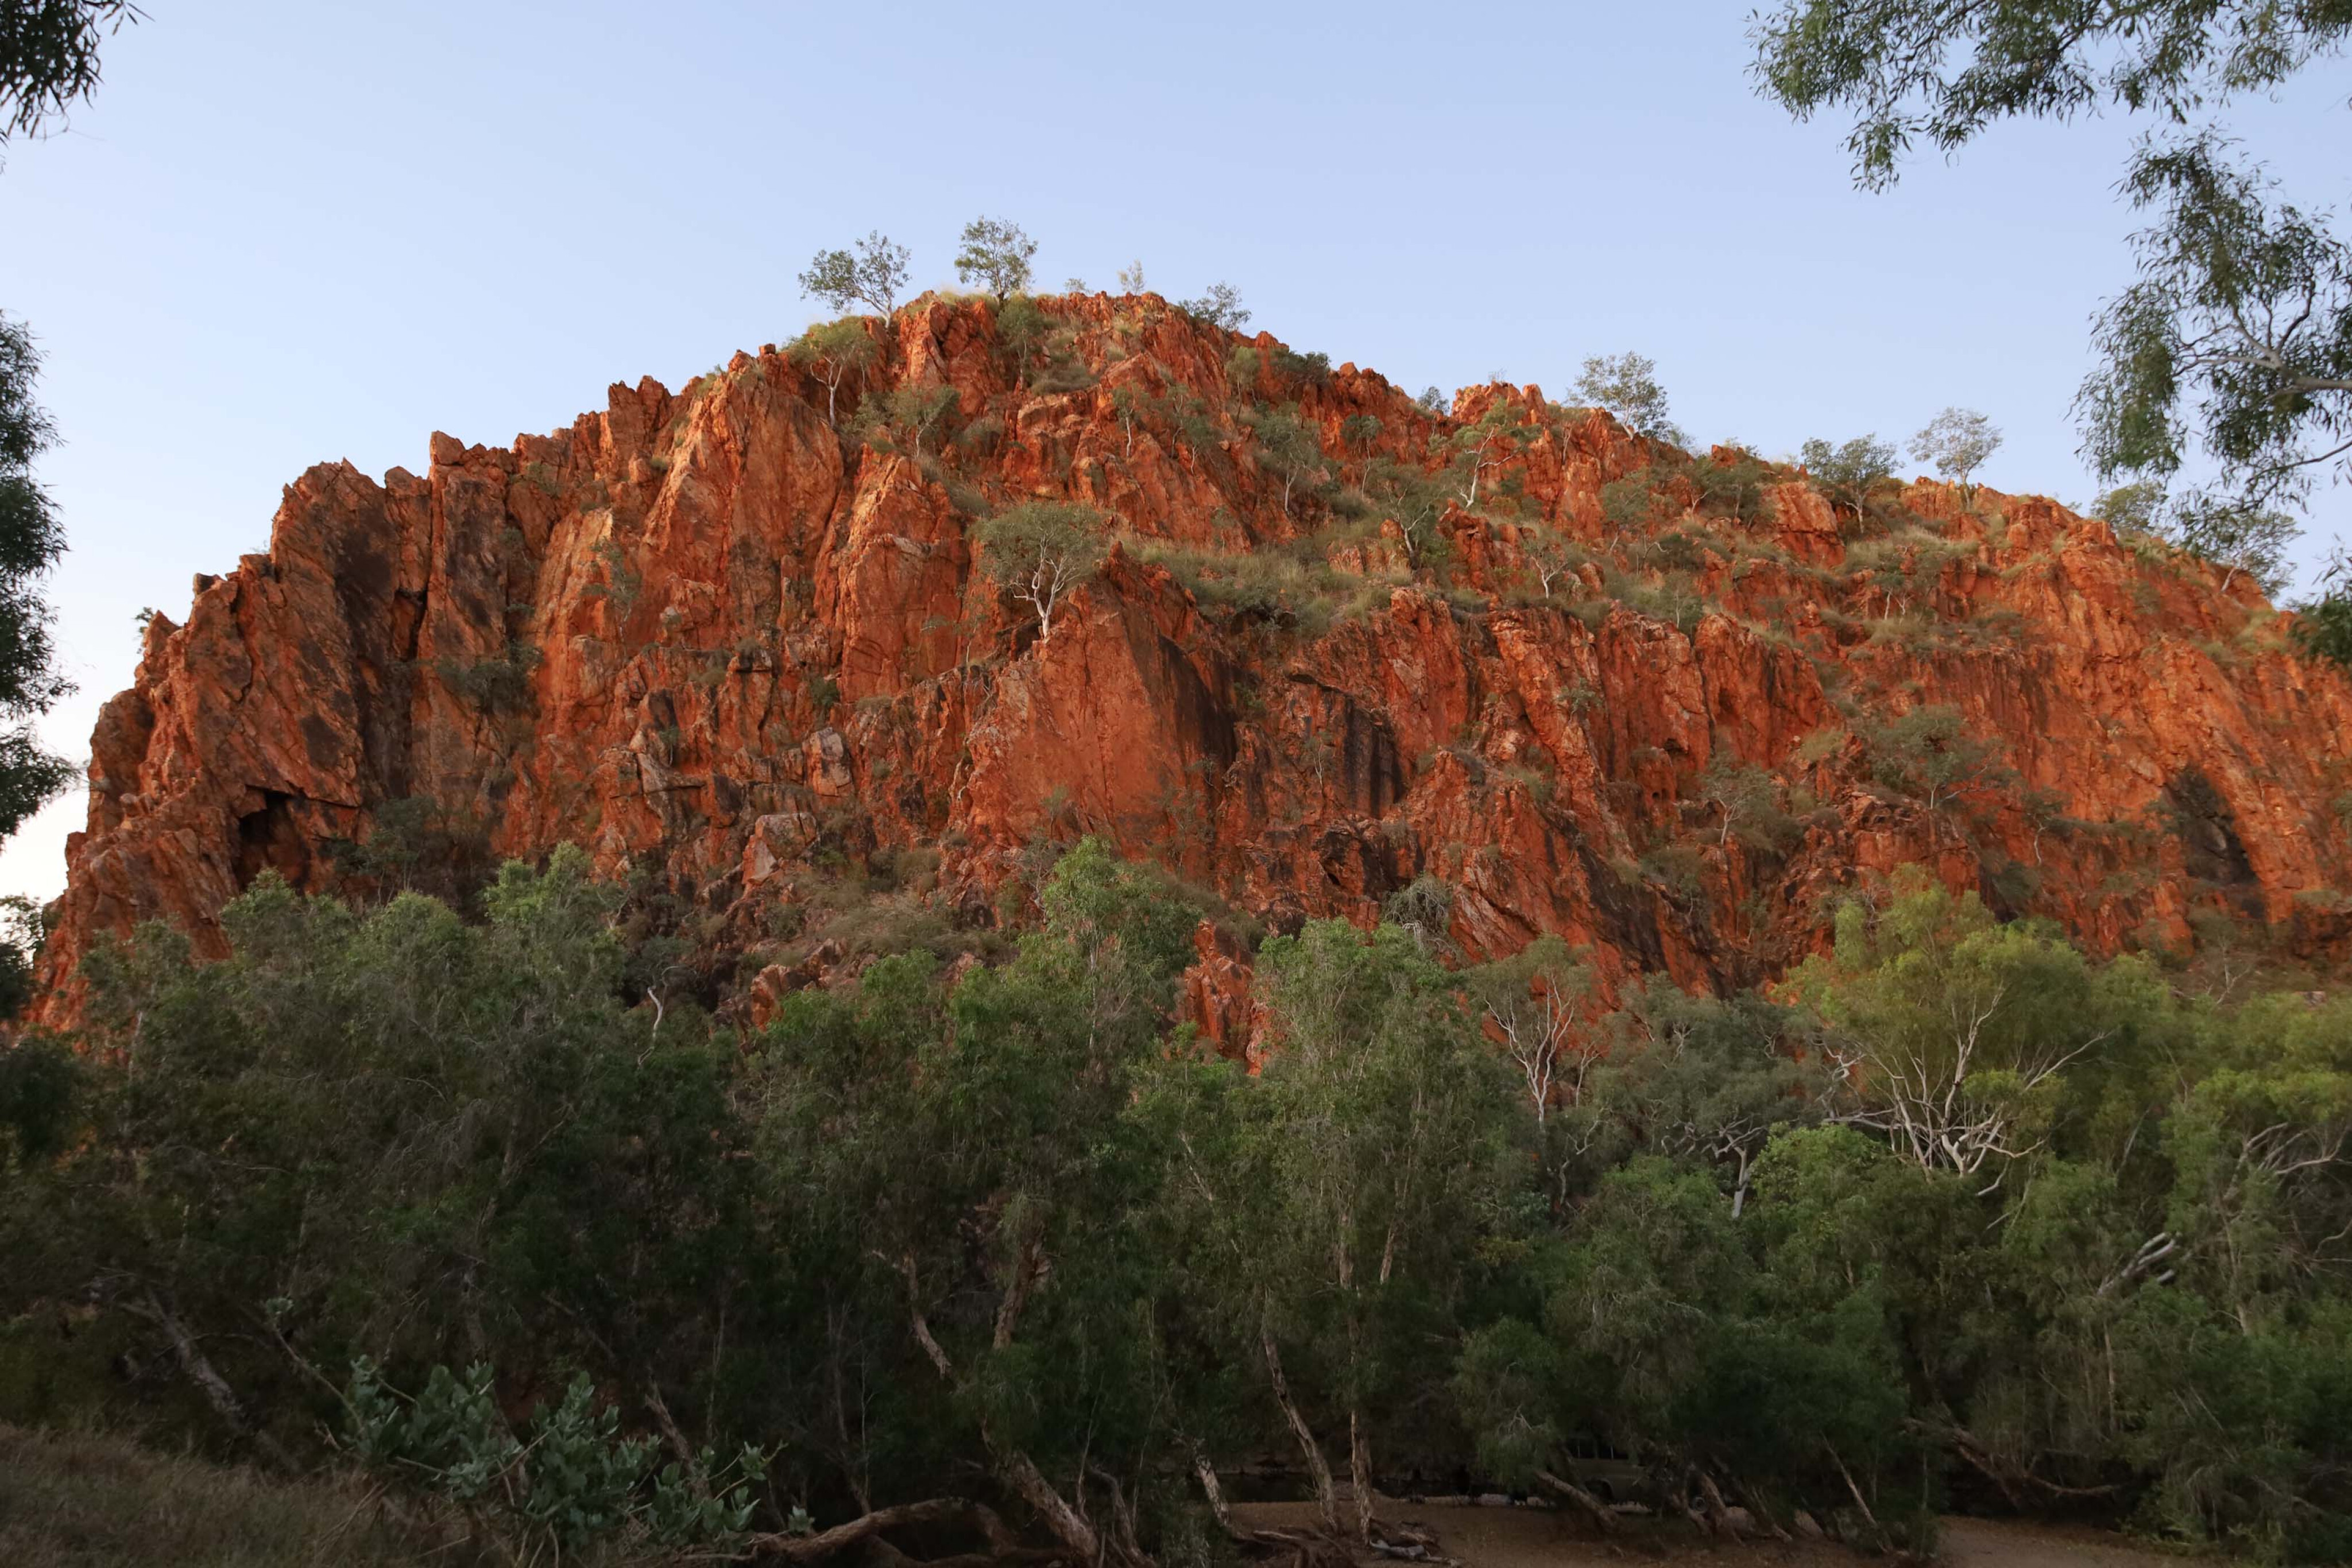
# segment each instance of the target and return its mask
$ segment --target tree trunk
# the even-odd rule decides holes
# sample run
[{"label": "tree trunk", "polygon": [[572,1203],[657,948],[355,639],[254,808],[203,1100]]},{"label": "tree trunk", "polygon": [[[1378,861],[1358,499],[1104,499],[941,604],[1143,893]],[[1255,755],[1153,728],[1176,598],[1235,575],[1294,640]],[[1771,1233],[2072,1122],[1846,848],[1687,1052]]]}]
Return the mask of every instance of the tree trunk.
[{"label": "tree trunk", "polygon": [[1368,1546],[1370,1542],[1374,1520],[1372,1479],[1368,1439],[1365,1435],[1360,1413],[1351,1402],[1349,1419],[1350,1472],[1355,1505],[1357,1537]]},{"label": "tree trunk", "polygon": [[999,1552],[1015,1549],[1015,1538],[992,1511],[981,1504],[957,1498],[941,1498],[898,1505],[868,1512],[852,1521],[810,1535],[757,1534],[745,1541],[744,1547],[752,1552],[770,1552],[797,1561],[813,1561],[874,1536],[879,1531],[902,1526],[962,1520],[975,1525]]},{"label": "tree trunk", "polygon": [[1092,1564],[1101,1558],[1100,1536],[1085,1516],[1060,1494],[1023,1450],[999,1448],[983,1424],[982,1437],[998,1459],[998,1468],[1009,1486],[1034,1509],[1058,1540],[1084,1561]]},{"label": "tree trunk", "polygon": [[[1034,1508],[1064,1545],[1089,1563],[1100,1561],[1101,1539],[1083,1513],[1064,1498],[1024,1451],[999,1444],[988,1422],[982,1421],[981,1437],[1006,1484]],[[932,1332],[919,1302],[915,1263],[910,1254],[896,1265],[907,1283],[911,1324],[919,1343],[944,1380],[953,1387],[958,1382],[952,1362]],[[1008,1341],[1019,1309],[1010,1318],[1000,1316],[998,1333]]]},{"label": "tree trunk", "polygon": [[1602,1533],[1614,1533],[1618,1522],[1613,1511],[1591,1492],[1548,1470],[1538,1470],[1535,1475],[1540,1483],[1575,1505],[1589,1516]]},{"label": "tree trunk", "polygon": [[1196,1445],[1192,1453],[1194,1473],[1201,1481],[1208,1505],[1220,1528],[1230,1537],[1239,1533],[1233,1519],[1217,1474],[1206,1453]]},{"label": "tree trunk", "polygon": [[248,1439],[271,1465],[282,1469],[295,1469],[289,1456],[275,1439],[253,1422],[241,1399],[204,1354],[192,1333],[152,1290],[147,1290],[142,1300],[124,1302],[134,1313],[149,1319],[162,1328],[171,1343],[176,1362],[219,1416],[240,1436]]},{"label": "tree trunk", "polygon": [[1270,1323],[1261,1319],[1261,1348],[1276,1399],[1300,1448],[1316,1487],[1318,1503],[1327,1527],[1335,1535],[1340,1531],[1334,1479],[1312,1432],[1291,1397]]},{"label": "tree trunk", "polygon": [[1717,1485],[1710,1475],[1700,1469],[1697,1476],[1707,1515],[1716,1533],[1727,1537],[1736,1537],[1738,1533],[1728,1515],[1727,1507]]}]

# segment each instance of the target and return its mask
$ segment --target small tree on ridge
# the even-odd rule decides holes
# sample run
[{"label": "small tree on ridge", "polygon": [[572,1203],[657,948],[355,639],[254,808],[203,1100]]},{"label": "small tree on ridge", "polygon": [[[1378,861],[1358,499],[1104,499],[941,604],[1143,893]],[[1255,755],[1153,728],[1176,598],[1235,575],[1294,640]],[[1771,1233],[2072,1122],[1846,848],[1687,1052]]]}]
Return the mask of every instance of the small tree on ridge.
[{"label": "small tree on ridge", "polygon": [[1986,416],[1974,411],[1948,406],[1914,436],[1909,450],[1919,460],[1932,462],[1938,474],[1958,486],[1964,506],[1973,496],[1972,476],[2002,444],[2003,436]]},{"label": "small tree on ridge", "polygon": [[1000,303],[1027,289],[1033,275],[1032,263],[1037,246],[1016,224],[982,216],[969,223],[961,235],[962,248],[953,262],[960,279],[992,294]]},{"label": "small tree on ridge", "polygon": [[820,251],[798,280],[803,295],[821,300],[836,312],[846,313],[856,304],[864,303],[887,319],[893,313],[897,295],[908,283],[910,252],[875,230],[850,248]]}]

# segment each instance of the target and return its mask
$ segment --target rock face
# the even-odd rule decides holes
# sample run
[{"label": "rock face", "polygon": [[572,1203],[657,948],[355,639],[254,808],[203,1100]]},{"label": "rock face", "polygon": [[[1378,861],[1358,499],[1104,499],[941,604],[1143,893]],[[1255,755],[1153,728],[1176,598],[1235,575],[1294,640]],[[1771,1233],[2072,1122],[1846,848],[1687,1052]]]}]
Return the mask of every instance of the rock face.
[{"label": "rock face", "polygon": [[[1546,931],[1589,947],[1604,980],[1661,968],[1686,986],[1754,984],[1820,943],[1836,894],[1916,862],[2008,911],[2051,915],[2094,948],[2189,946],[2200,910],[2249,918],[2305,954],[2338,956],[2347,935],[2352,691],[2341,672],[2300,659],[2252,587],[2038,499],[1910,485],[1864,518],[1835,515],[1801,475],[1667,453],[1528,388],[1475,387],[1436,416],[1373,374],[1203,327],[1152,297],[1043,299],[1044,344],[1009,347],[987,302],[924,299],[870,327],[877,360],[837,396],[786,353],[743,354],[675,395],[646,380],[564,431],[489,449],[435,434],[425,476],[320,465],[286,490],[268,554],[200,579],[185,623],[152,621],[133,686],[108,703],[92,739],[90,809],[44,958],[44,1021],[71,1021],[90,942],[162,916],[218,952],[217,909],[267,867],[307,889],[455,885],[468,868],[576,841],[688,936],[709,997],[762,1012],[777,992],[854,969],[855,950],[812,915],[861,876],[904,918],[970,933],[1014,916],[1045,846],[1092,831],[1171,869],[1265,927],[1332,914],[1367,922],[1417,877],[1450,887],[1450,937],[1466,956],[1499,955]],[[1099,507],[1116,533],[1097,572],[1056,611],[1050,632],[980,569],[974,519],[1034,497]],[[1209,1035],[1238,1052],[1251,1031],[1246,945],[1204,923],[1190,1004]],[[1403,500],[1381,471],[1433,473],[1465,452],[1440,506]],[[1280,456],[1279,408],[1319,436],[1321,462]]]}]

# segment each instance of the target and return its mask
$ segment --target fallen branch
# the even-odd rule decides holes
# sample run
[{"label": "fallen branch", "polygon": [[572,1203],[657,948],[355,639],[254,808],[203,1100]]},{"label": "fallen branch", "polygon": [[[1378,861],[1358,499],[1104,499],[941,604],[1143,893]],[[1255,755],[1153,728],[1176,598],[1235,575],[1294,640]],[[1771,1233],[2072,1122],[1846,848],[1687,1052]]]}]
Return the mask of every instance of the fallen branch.
[{"label": "fallen branch", "polygon": [[982,1561],[1060,1561],[1071,1556],[1066,1550],[1055,1549],[1034,1553],[1022,1549],[999,1515],[985,1505],[961,1498],[938,1498],[877,1510],[830,1529],[807,1535],[771,1532],[753,1535],[743,1542],[748,1554],[781,1556],[794,1562],[813,1562],[891,1529],[920,1524],[963,1522],[978,1530],[988,1541],[992,1551],[976,1558]]}]

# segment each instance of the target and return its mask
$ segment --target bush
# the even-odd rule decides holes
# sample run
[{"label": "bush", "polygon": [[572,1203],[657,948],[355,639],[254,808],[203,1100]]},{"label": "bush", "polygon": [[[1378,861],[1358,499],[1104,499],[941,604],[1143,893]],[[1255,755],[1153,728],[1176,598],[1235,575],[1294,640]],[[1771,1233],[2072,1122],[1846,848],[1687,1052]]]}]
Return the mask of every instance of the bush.
[{"label": "bush", "polygon": [[431,667],[449,691],[486,715],[496,715],[527,708],[531,698],[530,674],[541,661],[538,649],[521,642],[509,642],[502,653],[472,661],[436,659]]}]

